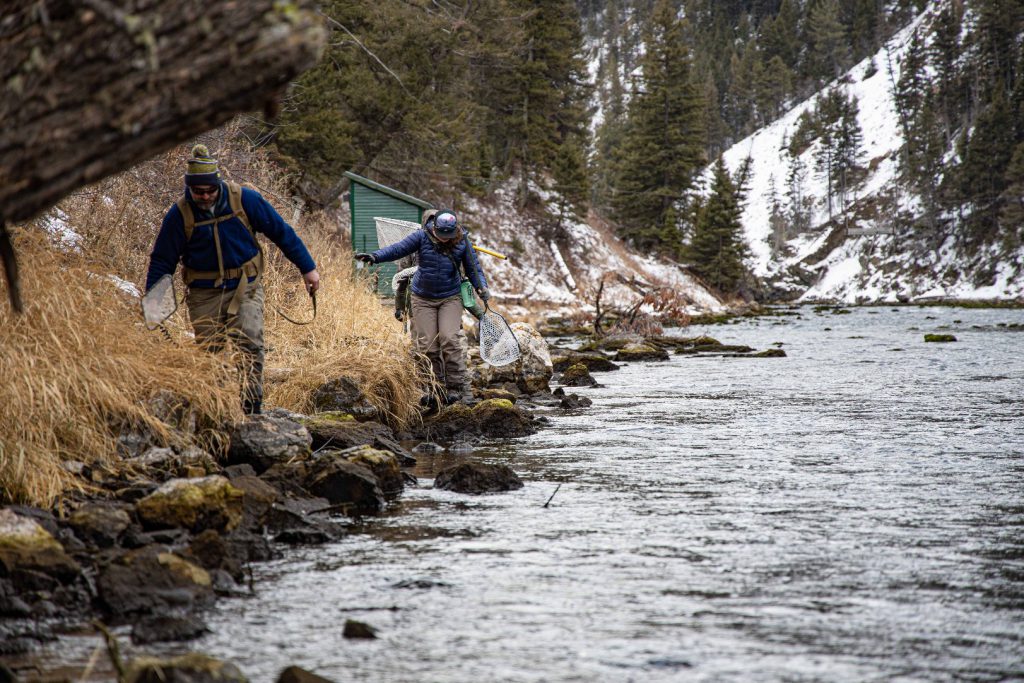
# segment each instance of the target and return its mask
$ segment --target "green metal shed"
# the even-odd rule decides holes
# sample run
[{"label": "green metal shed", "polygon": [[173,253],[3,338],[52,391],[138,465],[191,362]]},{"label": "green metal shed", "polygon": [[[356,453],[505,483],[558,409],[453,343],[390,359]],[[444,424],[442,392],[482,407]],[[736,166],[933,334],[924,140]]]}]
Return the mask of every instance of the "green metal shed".
[{"label": "green metal shed", "polygon": [[[379,248],[375,221],[375,217],[384,217],[421,223],[423,211],[433,207],[430,203],[381,184],[351,172],[346,172],[344,176],[351,181],[349,193],[352,245],[354,252],[372,252]],[[398,269],[396,263],[390,262],[369,267],[378,275],[377,292],[382,295],[393,296],[391,281]]]}]

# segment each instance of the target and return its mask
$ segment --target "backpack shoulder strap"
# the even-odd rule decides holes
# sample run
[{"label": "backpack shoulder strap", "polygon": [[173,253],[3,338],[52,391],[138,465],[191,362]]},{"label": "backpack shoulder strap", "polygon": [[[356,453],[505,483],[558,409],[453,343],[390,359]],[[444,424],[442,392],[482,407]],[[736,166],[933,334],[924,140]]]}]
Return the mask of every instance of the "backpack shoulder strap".
[{"label": "backpack shoulder strap", "polygon": [[242,203],[242,185],[232,182],[227,182],[229,204],[233,214],[238,217],[249,231],[253,234],[253,229],[251,225]]},{"label": "backpack shoulder strap", "polygon": [[186,198],[183,196],[177,200],[176,204],[182,216],[186,245],[190,241],[195,227],[195,218],[190,206]]}]

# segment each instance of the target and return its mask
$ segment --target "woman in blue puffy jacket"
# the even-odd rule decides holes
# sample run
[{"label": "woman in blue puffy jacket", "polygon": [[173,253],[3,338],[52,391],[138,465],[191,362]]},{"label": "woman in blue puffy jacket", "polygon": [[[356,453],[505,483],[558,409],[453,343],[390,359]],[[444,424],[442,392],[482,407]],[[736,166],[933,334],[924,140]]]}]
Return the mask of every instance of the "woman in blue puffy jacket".
[{"label": "woman in blue puffy jacket", "polygon": [[357,253],[356,258],[370,264],[397,260],[418,252],[418,268],[411,283],[412,325],[416,349],[429,358],[435,377],[445,385],[448,402],[471,398],[471,390],[465,357],[459,339],[463,308],[460,293],[463,269],[483,302],[489,300],[489,292],[476,255],[454,212],[443,209],[427,219],[423,227],[397,243],[369,254]]}]

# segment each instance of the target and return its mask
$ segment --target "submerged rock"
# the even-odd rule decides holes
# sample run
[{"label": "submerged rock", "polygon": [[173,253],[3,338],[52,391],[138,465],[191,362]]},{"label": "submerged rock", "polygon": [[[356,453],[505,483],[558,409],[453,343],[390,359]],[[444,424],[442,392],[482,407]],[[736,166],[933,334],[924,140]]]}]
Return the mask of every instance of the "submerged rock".
[{"label": "submerged rock", "polygon": [[156,491],[142,499],[135,506],[141,521],[150,528],[186,528],[196,532],[211,528],[224,531],[236,528],[242,519],[244,493],[232,485],[224,476],[215,475],[194,479],[173,479],[160,486]]},{"label": "submerged rock", "polygon": [[562,385],[572,387],[589,386],[593,386],[597,384],[596,380],[591,376],[586,365],[582,363],[576,363],[565,370],[560,380]]},{"label": "submerged rock", "polygon": [[184,641],[196,639],[209,632],[209,630],[200,618],[193,615],[157,615],[142,619],[133,625],[131,635],[132,642],[139,645],[157,642]]},{"label": "submerged rock", "polygon": [[448,490],[460,493],[477,494],[515,490],[522,488],[523,484],[517,474],[506,465],[500,464],[488,464],[476,462],[466,462],[445,469],[438,473],[434,482],[434,488]]},{"label": "submerged rock", "polygon": [[951,334],[924,334],[924,342],[940,343],[957,342],[957,338]]},{"label": "submerged rock", "polygon": [[377,630],[369,625],[359,621],[351,619],[346,619],[343,630],[343,637],[347,638],[364,639],[377,639]]},{"label": "submerged rock", "polygon": [[179,657],[167,658],[141,657],[128,664],[124,683],[248,683],[248,680],[235,665],[198,653],[190,653]]}]

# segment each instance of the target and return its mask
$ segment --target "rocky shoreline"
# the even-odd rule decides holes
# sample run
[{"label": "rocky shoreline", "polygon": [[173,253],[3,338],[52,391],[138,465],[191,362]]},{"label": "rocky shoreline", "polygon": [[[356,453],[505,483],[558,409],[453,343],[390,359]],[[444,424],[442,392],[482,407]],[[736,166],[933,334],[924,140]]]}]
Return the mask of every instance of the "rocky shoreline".
[{"label": "rocky shoreline", "polygon": [[[342,375],[319,387],[313,398],[318,412],[308,416],[279,409],[247,419],[233,430],[225,456],[219,460],[198,449],[160,448],[144,432],[121,435],[125,467],[116,473],[68,463],[89,485],[88,493],[69,495],[53,511],[14,505],[0,510],[0,667],[0,680],[16,680],[38,644],[71,630],[129,625],[135,645],[197,638],[207,632],[201,614],[218,598],[245,595],[252,591],[250,564],[281,556],[293,545],[326,543],[345,536],[348,518],[378,515],[409,486],[419,485],[411,470],[418,454],[446,451],[466,455],[484,440],[522,437],[533,433],[550,419],[543,413],[589,408],[591,399],[567,392],[566,388],[599,386],[591,373],[614,372],[621,363],[668,360],[670,354],[712,354],[732,356],[785,355],[779,348],[760,353],[705,337],[614,335],[577,345],[565,339],[565,325],[544,330],[559,337],[552,347],[530,326],[516,322],[513,327],[524,353],[522,362],[502,369],[481,365],[471,349],[476,404],[454,404],[428,415],[410,429],[394,430],[364,397],[355,381]],[[246,681],[233,666],[199,655],[168,659],[139,658],[119,672],[120,680]],[[510,468],[463,459],[434,473],[434,487],[469,494],[492,493],[520,488],[524,484]],[[172,412],[180,429],[200,429],[186,407],[162,396],[154,408]],[[293,667],[281,673],[280,681],[326,680]],[[372,628],[356,622],[345,625],[345,637],[374,637]]]}]

